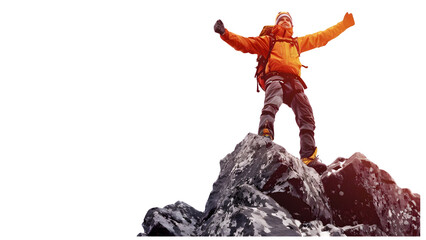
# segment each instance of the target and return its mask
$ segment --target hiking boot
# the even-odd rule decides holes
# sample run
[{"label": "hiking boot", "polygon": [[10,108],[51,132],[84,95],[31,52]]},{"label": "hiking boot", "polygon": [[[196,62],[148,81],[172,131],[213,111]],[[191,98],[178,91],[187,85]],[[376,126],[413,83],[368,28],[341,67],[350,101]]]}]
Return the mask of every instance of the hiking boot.
[{"label": "hiking boot", "polygon": [[317,172],[320,175],[326,171],[328,166],[321,162],[317,155],[317,148],[315,148],[315,150],[313,154],[309,157],[307,158],[303,158],[302,161],[304,163],[309,167],[314,168]]},{"label": "hiking boot", "polygon": [[322,175],[327,169],[327,165],[326,165],[323,163],[321,161],[317,156],[313,161],[310,162],[307,166],[315,169],[319,175]]},{"label": "hiking boot", "polygon": [[272,142],[273,138],[273,137],[269,129],[265,128],[261,131],[260,136],[261,134],[261,136],[269,138]]}]

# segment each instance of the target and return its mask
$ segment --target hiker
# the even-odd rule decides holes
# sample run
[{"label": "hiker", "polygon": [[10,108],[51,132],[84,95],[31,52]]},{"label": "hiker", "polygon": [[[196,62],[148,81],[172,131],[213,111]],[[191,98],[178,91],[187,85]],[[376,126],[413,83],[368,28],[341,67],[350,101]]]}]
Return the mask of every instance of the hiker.
[{"label": "hiker", "polygon": [[[300,53],[326,45],[331,40],[337,37],[348,28],[355,24],[352,13],[346,13],[343,20],[335,25],[323,31],[297,38],[293,38],[293,22],[292,18],[288,12],[279,12],[275,20],[275,25],[271,26],[269,33],[254,37],[246,38],[233,33],[227,30],[221,20],[217,21],[214,26],[214,31],[219,34],[222,39],[236,50],[246,53],[256,54],[264,59],[265,64],[264,69],[260,68],[263,72],[262,76],[258,79],[258,83],[265,92],[264,106],[261,113],[258,134],[262,136],[274,139],[274,126],[275,116],[280,106],[284,103],[291,108],[295,114],[296,122],[299,128],[300,146],[300,159],[308,166],[313,168],[321,174],[326,170],[326,165],[319,161],[314,137],[315,123],[312,109],[308,99],[304,92],[306,85],[300,77],[302,64],[299,59]],[[257,74],[259,74],[259,68]]]}]

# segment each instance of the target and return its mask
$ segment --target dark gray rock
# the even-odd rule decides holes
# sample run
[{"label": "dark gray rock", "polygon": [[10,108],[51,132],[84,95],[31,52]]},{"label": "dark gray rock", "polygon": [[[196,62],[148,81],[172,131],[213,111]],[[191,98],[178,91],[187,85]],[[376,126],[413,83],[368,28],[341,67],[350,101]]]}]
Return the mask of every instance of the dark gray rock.
[{"label": "dark gray rock", "polygon": [[273,199],[251,186],[244,184],[233,189],[227,199],[220,204],[216,209],[206,220],[202,222],[200,235],[205,236],[300,236],[301,234],[295,221],[289,212],[276,203]]},{"label": "dark gray rock", "polygon": [[267,139],[254,134],[248,134],[244,140],[236,146],[235,150],[220,161],[221,170],[207,201],[205,211],[201,212],[182,202],[177,202],[162,208],[154,208],[149,210],[144,219],[143,226],[145,233],[141,233],[137,236],[388,236],[420,236],[420,196],[397,186],[391,176],[359,153],[354,154],[350,159],[339,158],[330,165],[325,173],[320,176],[315,170],[306,166],[297,158],[288,153],[285,149]]},{"label": "dark gray rock", "polygon": [[168,205],[163,208],[153,208],[148,211],[144,219],[143,226],[146,236],[195,236],[202,213],[198,211],[184,202],[179,201],[174,204]]},{"label": "dark gray rock", "polygon": [[309,221],[319,219],[326,223],[331,222],[331,211],[319,176],[314,169],[308,167],[297,158],[288,153],[284,148],[270,141],[269,139],[253,134],[248,134],[242,142],[238,144],[233,152],[229,154],[220,162],[221,170],[218,178],[214,185],[206,205],[205,212],[205,218],[215,211],[222,202],[228,199],[230,192],[238,186],[245,184],[253,186],[260,191],[274,199],[278,204],[289,211],[293,218],[303,221]]},{"label": "dark gray rock", "polygon": [[420,196],[417,194],[413,194],[407,189],[402,189],[398,187],[393,179],[386,171],[379,169],[377,165],[368,160],[365,156],[360,153],[356,153],[348,159],[339,158],[330,165],[327,170],[322,176],[322,181],[333,211],[333,218],[336,226],[354,226],[360,224],[373,225],[390,236],[420,236]]},{"label": "dark gray rock", "polygon": [[[324,235],[323,233],[323,229],[324,227],[322,222],[318,220],[313,220],[315,221],[306,222],[302,223],[299,227],[299,228],[301,231],[303,236],[320,236]],[[331,230],[333,228],[331,228],[327,230]],[[340,230],[339,228],[339,232],[340,234]],[[330,226],[332,225],[330,224],[329,224]],[[338,235],[341,236],[341,235],[342,234]]]},{"label": "dark gray rock", "polygon": [[342,228],[341,229],[345,236],[387,236],[385,232],[383,232],[379,227],[378,229],[377,225],[371,225],[359,224],[355,226],[346,226]]},{"label": "dark gray rock", "polygon": [[388,236],[384,232],[375,225],[370,225],[360,224],[353,226],[337,227],[331,224],[327,224],[326,226],[323,226],[322,222],[318,220],[302,223],[299,227],[302,232],[302,236]]}]

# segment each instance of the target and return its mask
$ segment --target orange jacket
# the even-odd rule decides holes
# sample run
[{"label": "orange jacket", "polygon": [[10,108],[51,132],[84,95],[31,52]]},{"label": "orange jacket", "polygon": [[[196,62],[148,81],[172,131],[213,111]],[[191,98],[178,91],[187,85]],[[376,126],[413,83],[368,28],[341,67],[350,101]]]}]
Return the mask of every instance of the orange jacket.
[{"label": "orange jacket", "polygon": [[[300,63],[299,56],[296,46],[284,41],[277,41],[271,53],[269,61],[266,69],[266,73],[274,71],[279,72],[296,74],[300,77],[302,64]],[[262,55],[266,57],[269,51],[269,47],[270,41],[268,36],[250,37],[246,38],[233,33],[225,29],[225,33],[220,37],[226,42],[235,49],[242,52],[247,53]],[[323,31],[297,38],[300,53],[326,45],[331,40],[338,36],[348,28],[354,24],[354,22],[344,20]],[[278,25],[275,25],[272,32],[277,40],[286,38],[290,40],[293,33],[293,29],[285,29]]]}]

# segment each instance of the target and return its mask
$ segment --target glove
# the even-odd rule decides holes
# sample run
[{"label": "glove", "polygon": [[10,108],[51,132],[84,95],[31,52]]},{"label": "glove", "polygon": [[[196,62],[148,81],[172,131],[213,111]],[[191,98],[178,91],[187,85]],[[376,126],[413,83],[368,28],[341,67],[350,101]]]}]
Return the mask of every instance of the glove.
[{"label": "glove", "polygon": [[344,24],[348,27],[350,27],[354,25],[355,25],[354,19],[352,13],[346,13],[343,20]]},{"label": "glove", "polygon": [[217,21],[214,26],[214,30],[215,32],[221,34],[219,35],[223,35],[225,32],[225,28],[223,23],[220,19],[218,20]]}]

